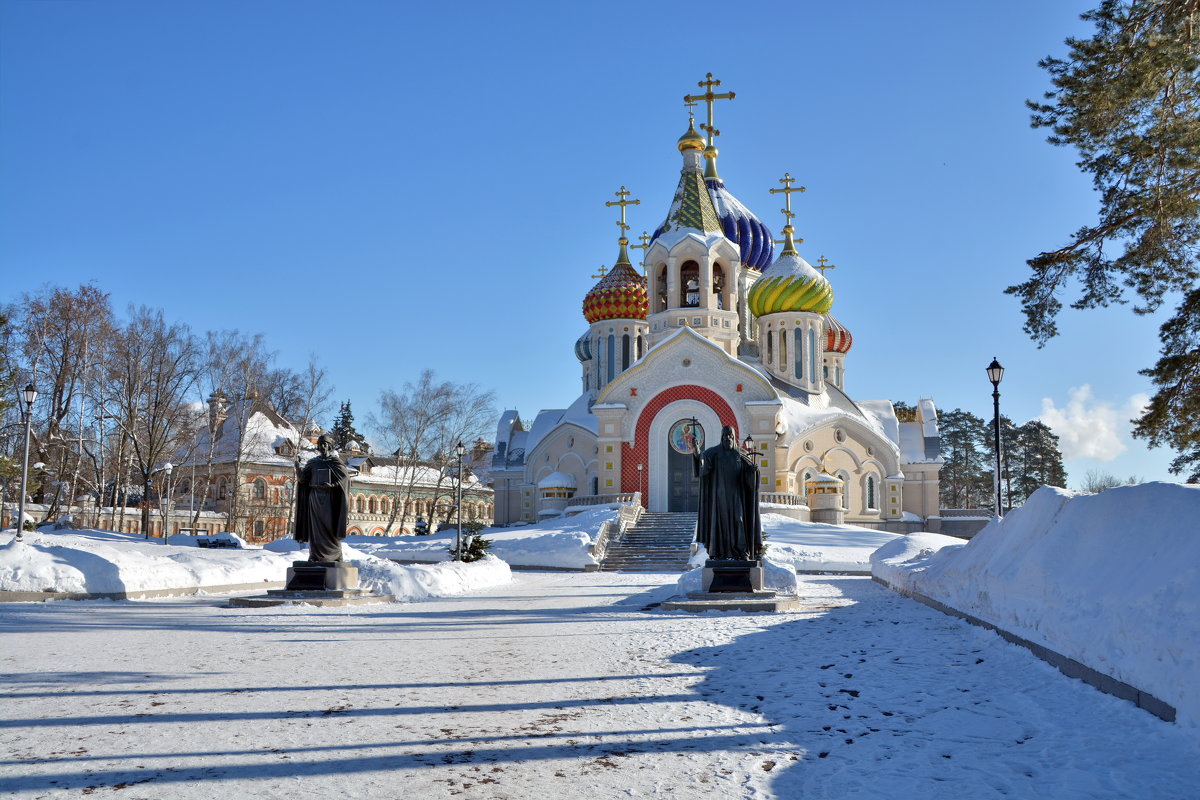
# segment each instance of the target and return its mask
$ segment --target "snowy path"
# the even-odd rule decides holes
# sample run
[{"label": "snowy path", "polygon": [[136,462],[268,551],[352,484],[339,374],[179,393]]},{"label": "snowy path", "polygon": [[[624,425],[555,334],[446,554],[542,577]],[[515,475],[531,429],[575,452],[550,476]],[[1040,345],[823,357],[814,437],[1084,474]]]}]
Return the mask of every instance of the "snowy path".
[{"label": "snowy path", "polygon": [[6,605],[0,609],[0,683],[6,698],[0,718],[0,797],[222,798],[311,796],[389,798],[764,797],[795,798],[1195,798],[1198,740],[1148,714],[1065,677],[1000,638],[905,600],[862,578],[812,578],[801,585],[812,611],[785,615],[669,615],[647,607],[671,594],[673,575],[517,573],[513,584],[466,597],[416,604],[334,609],[226,609],[214,599]]}]

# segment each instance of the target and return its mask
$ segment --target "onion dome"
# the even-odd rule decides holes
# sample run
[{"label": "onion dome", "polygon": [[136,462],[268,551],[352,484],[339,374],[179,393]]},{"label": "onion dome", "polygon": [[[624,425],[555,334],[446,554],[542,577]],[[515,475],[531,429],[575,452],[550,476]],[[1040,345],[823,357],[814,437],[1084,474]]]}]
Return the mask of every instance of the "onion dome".
[{"label": "onion dome", "polygon": [[826,333],[825,351],[845,354],[852,348],[852,337],[848,329],[834,317],[830,314],[825,314],[824,321]]},{"label": "onion dome", "polygon": [[758,317],[781,312],[810,312],[824,314],[832,307],[833,292],[828,280],[797,253],[793,242],[791,225],[784,228],[785,246],[779,257],[762,275],[750,289],[747,299],[749,310]]},{"label": "onion dome", "polygon": [[678,139],[677,144],[679,151],[683,152],[687,150],[698,150],[703,151],[705,148],[705,139],[695,129],[694,124],[694,120],[689,120],[689,129]]},{"label": "onion dome", "polygon": [[647,280],[635,271],[629,261],[626,248],[627,242],[623,237],[620,241],[620,252],[617,263],[586,295],[583,302],[583,313],[589,323],[612,319],[646,319],[648,311]]},{"label": "onion dome", "polygon": [[591,331],[588,330],[575,342],[574,351],[577,358],[581,363],[589,361],[594,357],[591,351]]},{"label": "onion dome", "polygon": [[[743,265],[761,272],[771,264],[774,257],[774,245],[772,233],[761,221],[730,193],[721,180],[714,176],[706,178],[706,184],[725,236],[739,246]],[[715,165],[715,146],[713,156],[709,163]]]}]

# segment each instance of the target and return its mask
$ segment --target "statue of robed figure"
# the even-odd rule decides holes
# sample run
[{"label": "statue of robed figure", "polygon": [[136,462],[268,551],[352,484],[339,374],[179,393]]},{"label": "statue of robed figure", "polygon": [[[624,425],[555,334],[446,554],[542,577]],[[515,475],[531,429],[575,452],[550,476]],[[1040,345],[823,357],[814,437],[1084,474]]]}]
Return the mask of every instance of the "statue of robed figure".
[{"label": "statue of robed figure", "polygon": [[710,559],[752,561],[757,559],[762,549],[762,537],[758,498],[759,471],[752,457],[737,446],[736,435],[732,426],[723,426],[720,444],[700,452],[698,445],[693,453],[695,471],[700,483],[696,541],[706,547]]},{"label": "statue of robed figure", "polygon": [[294,537],[296,541],[309,544],[309,562],[342,562],[341,540],[345,538],[347,528],[349,499],[349,471],[335,453],[333,439],[326,434],[320,436],[317,442],[318,455],[309,460],[298,473],[297,500]]}]

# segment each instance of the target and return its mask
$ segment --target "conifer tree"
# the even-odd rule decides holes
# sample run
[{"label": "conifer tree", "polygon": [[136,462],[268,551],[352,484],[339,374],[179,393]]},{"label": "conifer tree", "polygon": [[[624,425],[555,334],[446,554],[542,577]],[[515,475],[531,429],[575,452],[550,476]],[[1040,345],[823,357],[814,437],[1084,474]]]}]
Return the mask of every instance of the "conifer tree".
[{"label": "conifer tree", "polygon": [[1128,302],[1132,294],[1135,313],[1150,313],[1175,296],[1182,298],[1175,314],[1161,327],[1161,358],[1145,372],[1158,389],[1146,413],[1136,421],[1135,435],[1179,452],[1170,469],[1200,481],[1200,144],[1200,0],[1103,0],[1098,9],[1082,16],[1097,26],[1092,39],[1067,39],[1070,57],[1042,59],[1054,87],[1041,103],[1030,102],[1033,126],[1051,128],[1050,144],[1077,148],[1080,169],[1090,174],[1101,201],[1098,222],[1079,228],[1063,247],[1042,253],[1028,261],[1034,275],[1006,291],[1019,297],[1026,317],[1025,330],[1041,345],[1058,333],[1055,319],[1063,304],[1058,298],[1072,280],[1079,280],[1082,291],[1072,308],[1086,309]]},{"label": "conifer tree", "polygon": [[364,454],[369,453],[369,447],[364,437],[356,431],[353,423],[354,419],[349,400],[340,405],[340,409],[330,433],[334,438],[336,448],[340,451],[346,450],[352,442],[356,443]]}]

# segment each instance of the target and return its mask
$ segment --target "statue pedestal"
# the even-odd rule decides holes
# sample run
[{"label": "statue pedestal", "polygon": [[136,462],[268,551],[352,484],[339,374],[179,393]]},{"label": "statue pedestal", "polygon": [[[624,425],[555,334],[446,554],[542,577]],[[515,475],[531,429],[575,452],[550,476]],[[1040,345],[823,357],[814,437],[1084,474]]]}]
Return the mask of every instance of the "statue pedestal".
[{"label": "statue pedestal", "polygon": [[321,562],[295,561],[287,571],[285,591],[312,591],[357,590],[359,585],[358,568],[339,562]]},{"label": "statue pedestal", "polygon": [[703,577],[704,593],[710,594],[725,593],[750,593],[761,592],[763,587],[763,570],[759,560],[720,559],[710,559],[705,562]]}]

